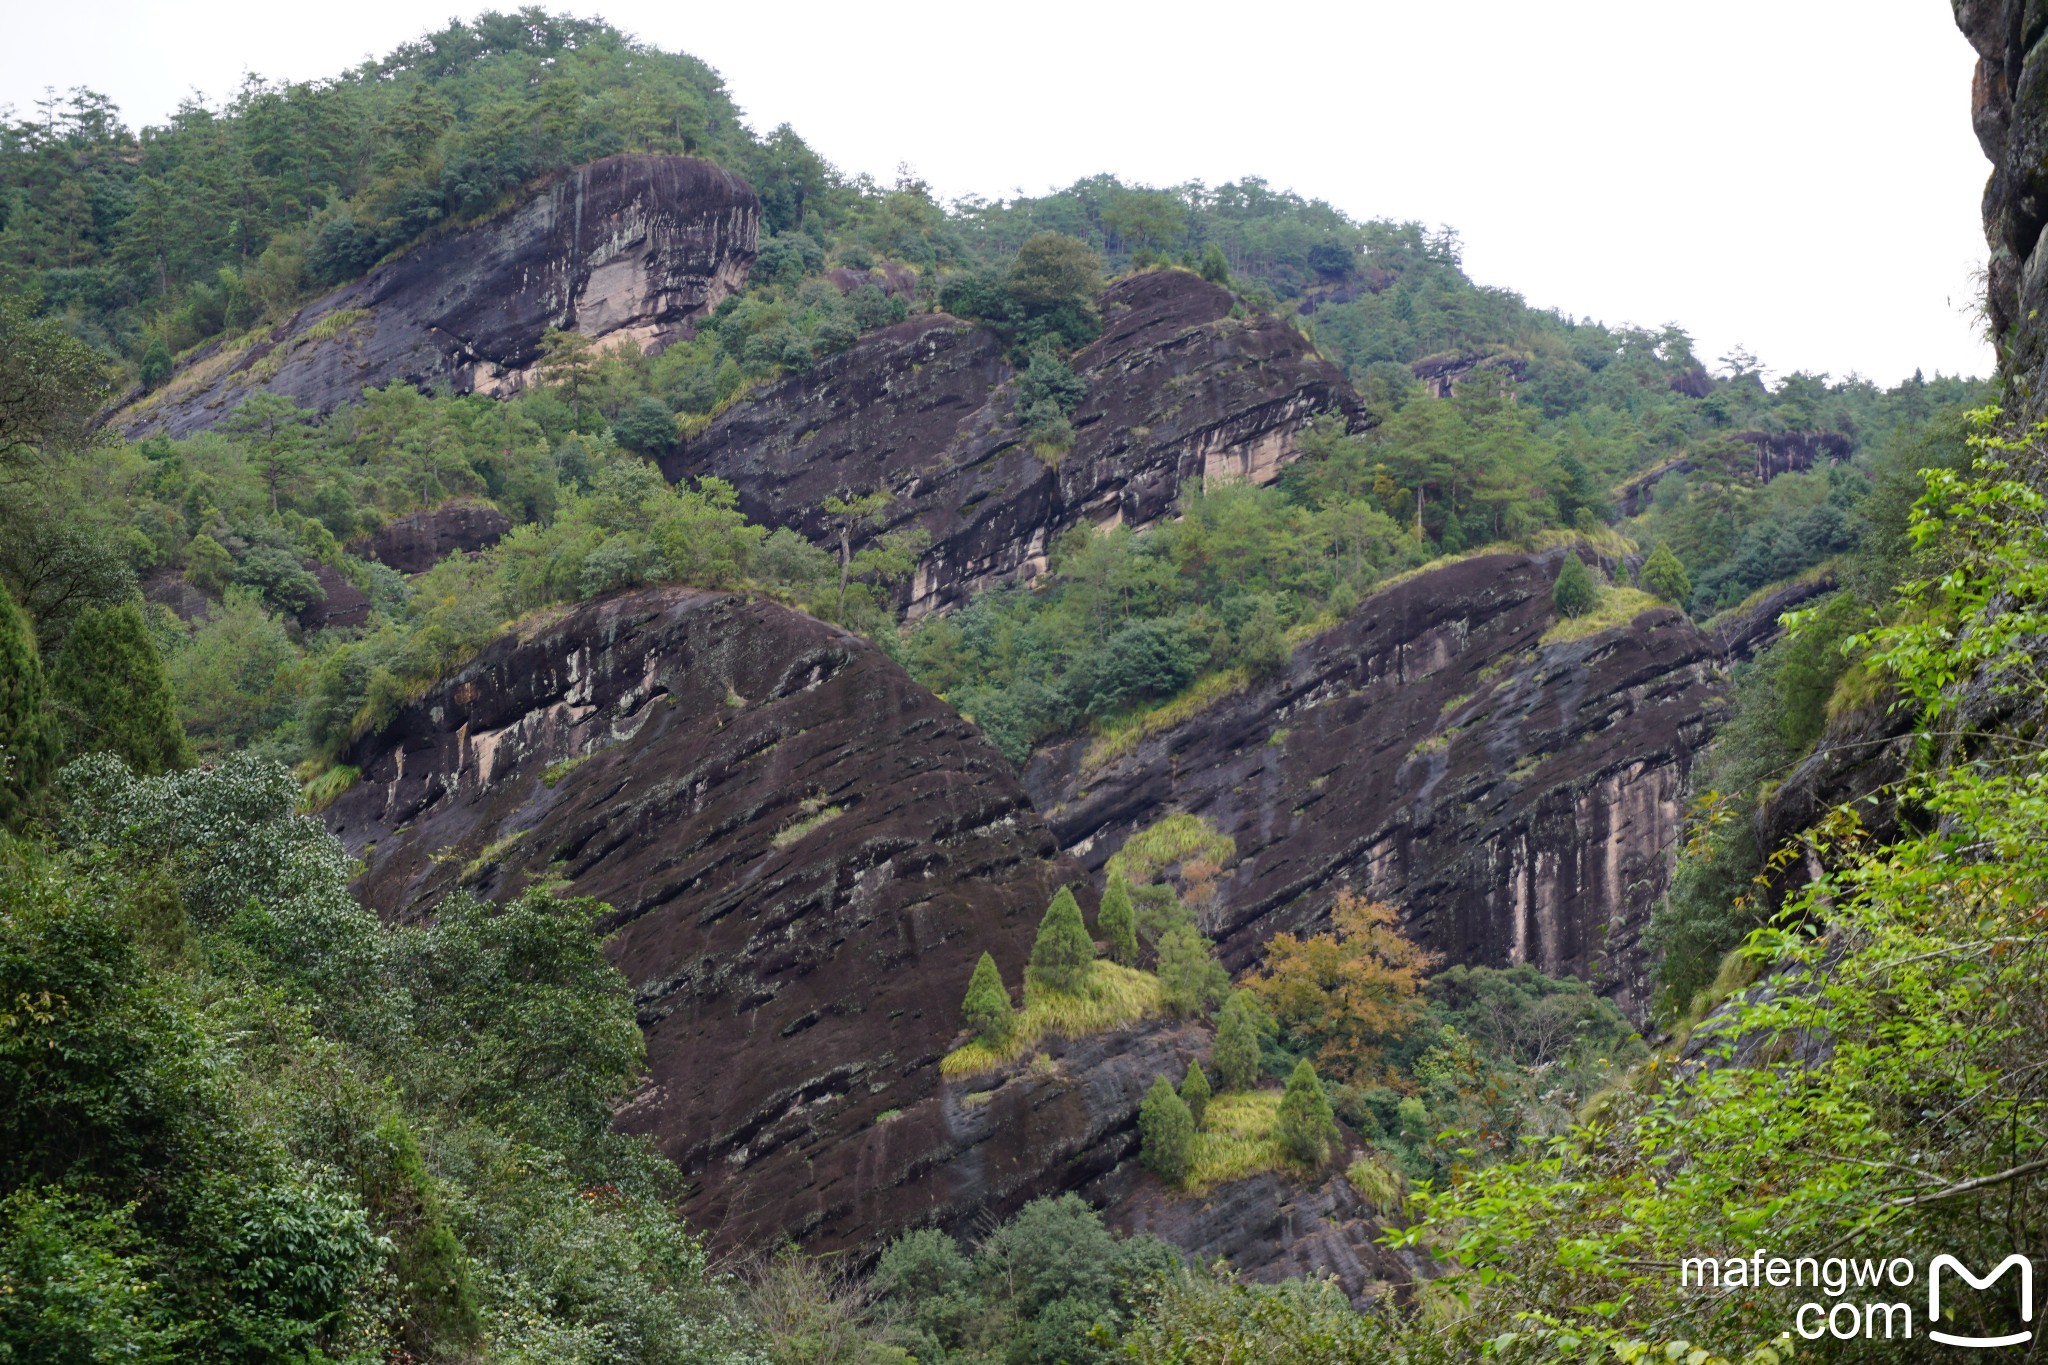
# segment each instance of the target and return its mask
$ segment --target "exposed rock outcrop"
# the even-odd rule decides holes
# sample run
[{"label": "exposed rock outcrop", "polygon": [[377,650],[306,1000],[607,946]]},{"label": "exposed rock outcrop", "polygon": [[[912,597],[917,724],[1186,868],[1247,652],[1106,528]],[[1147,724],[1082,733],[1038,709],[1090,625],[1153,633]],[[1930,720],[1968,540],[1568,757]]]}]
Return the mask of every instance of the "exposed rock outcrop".
[{"label": "exposed rock outcrop", "polygon": [[365,624],[372,606],[369,596],[332,566],[323,562],[309,562],[304,565],[318,584],[320,596],[307,604],[297,615],[299,625],[308,631],[334,628],[351,628]]},{"label": "exposed rock outcrop", "polygon": [[1424,386],[1431,398],[1442,399],[1451,396],[1457,384],[1476,371],[1483,369],[1498,373],[1513,381],[1518,381],[1525,377],[1529,362],[1527,355],[1515,351],[1498,349],[1486,351],[1450,351],[1427,356],[1411,363],[1410,371]]},{"label": "exposed rock outcrop", "polygon": [[1272,1283],[1289,1278],[1330,1276],[1360,1306],[1398,1286],[1428,1277],[1433,1268],[1418,1254],[1395,1251],[1378,1243],[1386,1226],[1343,1177],[1334,1173],[1319,1185],[1306,1188],[1271,1171],[1232,1182],[1195,1199],[1170,1193],[1133,1163],[1126,1163],[1083,1189],[1086,1196],[1103,1207],[1107,1223],[1124,1234],[1152,1233],[1182,1249],[1196,1265],[1207,1266],[1222,1258],[1254,1282]]},{"label": "exposed rock outcrop", "polygon": [[[565,611],[501,641],[345,756],[363,776],[326,811],[326,822],[367,865],[358,889],[387,918],[414,919],[457,887],[502,899],[534,885],[609,901],[609,953],[634,985],[652,1075],[618,1119],[627,1130],[651,1133],[690,1178],[683,1212],[724,1250],[764,1249],[787,1237],[864,1256],[918,1225],[976,1236],[1032,1198],[1075,1188],[1108,1205],[1117,1225],[1188,1236],[1188,1250],[1231,1255],[1252,1278],[1276,1279],[1302,1263],[1332,1270],[1359,1297],[1400,1270],[1371,1244],[1377,1229],[1338,1184],[1306,1192],[1273,1178],[1232,1186],[1225,1219],[1214,1200],[1181,1200],[1138,1172],[1136,1112],[1151,1081],[1207,1054],[1209,1029],[1163,1019],[1080,1040],[1048,1039],[1032,1056],[987,1075],[945,1082],[936,1063],[957,1038],[959,1000],[976,958],[988,950],[1016,984],[1043,909],[1059,883],[1081,881],[1004,762],[975,731],[867,642],[793,612],[735,595],[666,587],[624,594]],[[1316,1224],[1312,1245],[1281,1234]]]},{"label": "exposed rock outcrop", "polygon": [[1586,638],[1544,644],[1560,552],[1484,554],[1427,572],[1375,594],[1341,625],[1302,645],[1285,671],[1106,762],[1091,762],[1087,738],[1043,750],[1026,769],[1026,784],[1062,843],[1094,870],[1133,832],[1175,809],[1196,813],[1236,840],[1240,861],[1208,911],[1208,927],[1233,971],[1251,964],[1274,931],[1319,928],[1340,885],[1403,905],[1411,932],[1451,961],[1490,965],[1524,962],[1589,979],[1637,1015],[1648,1004],[1639,934],[1666,881],[1688,767],[1717,717],[1722,689],[1712,643],[1677,610],[1663,607]]},{"label": "exposed rock outcrop", "polygon": [[2048,226],[2048,49],[2040,41],[2048,29],[2048,12],[2035,0],[1952,0],[1956,21],[1979,55],[1972,90],[1972,123],[1982,149],[1993,165],[1982,203],[1988,251],[1987,305],[1992,334],[2003,349],[2001,367],[2023,403],[2037,412],[2048,398],[2048,325],[2048,254],[2039,250],[2044,226]]},{"label": "exposed rock outcrop", "polygon": [[393,919],[425,914],[436,895],[463,885],[498,898],[544,884],[612,903],[610,954],[635,986],[652,1080],[621,1122],[654,1135],[693,1181],[685,1213],[726,1247],[759,1247],[793,1234],[820,1248],[866,1246],[910,1226],[1009,1211],[1005,1195],[1060,1187],[1063,1157],[1095,1130],[1127,1126],[1138,1102],[1121,1091],[1038,1124],[1028,1147],[996,1134],[1004,1159],[967,1163],[935,1066],[957,1031],[959,996],[981,951],[992,951],[1015,983],[1045,904],[1071,872],[1005,762],[975,731],[864,640],[771,604],[671,587],[599,600],[501,641],[346,756],[363,778],[328,809],[327,822],[367,864],[358,886],[366,902]]},{"label": "exposed rock outcrop", "polygon": [[484,504],[460,501],[397,518],[380,528],[367,542],[350,548],[405,574],[420,573],[451,553],[473,553],[492,546],[511,529],[511,519],[499,509]]},{"label": "exposed rock outcrop", "polygon": [[903,605],[913,614],[950,605],[991,581],[1036,574],[1054,537],[1082,522],[1147,524],[1170,512],[1183,486],[1196,478],[1269,480],[1294,456],[1298,436],[1316,417],[1333,413],[1354,424],[1365,416],[1343,378],[1287,323],[1265,315],[1233,318],[1231,293],[1181,270],[1161,270],[1122,279],[1101,296],[1104,334],[1072,360],[1088,391],[1072,415],[1074,446],[1053,460],[1034,453],[1015,412],[1015,373],[1000,339],[984,328],[940,314],[917,316],[742,400],[662,461],[670,478],[714,475],[734,483],[747,516],[836,546],[837,531],[822,507],[828,497],[886,492],[892,499],[875,523],[854,528],[853,548],[888,530],[922,528],[930,541]]},{"label": "exposed rock outcrop", "polygon": [[1704,626],[1721,658],[1731,663],[1748,661],[1783,635],[1780,616],[1837,589],[1837,577],[1831,569],[1824,569],[1773,587],[1757,599],[1717,615]]},{"label": "exposed rock outcrop", "polygon": [[[1740,472],[1760,486],[1785,473],[1809,471],[1824,460],[1839,461],[1855,453],[1855,438],[1840,432],[1820,430],[1784,432],[1741,431],[1728,434],[1726,440],[1749,448],[1741,454]],[[1682,455],[1659,463],[1616,486],[1612,495],[1620,516],[1636,516],[1648,508],[1659,482],[1669,475],[1691,473],[1698,467],[1693,457]]]},{"label": "exposed rock outcrop", "polygon": [[692,320],[743,287],[758,241],[759,204],[752,190],[734,174],[700,159],[631,154],[611,157],[558,174],[517,205],[480,224],[444,232],[300,310],[291,319],[239,348],[217,343],[197,354],[166,387],[114,415],[114,423],[132,438],[160,431],[178,437],[213,425],[254,391],[273,392],[325,413],[367,388],[395,381],[491,393],[519,388],[538,357],[545,330],[568,329],[607,343],[654,347],[688,332]]}]

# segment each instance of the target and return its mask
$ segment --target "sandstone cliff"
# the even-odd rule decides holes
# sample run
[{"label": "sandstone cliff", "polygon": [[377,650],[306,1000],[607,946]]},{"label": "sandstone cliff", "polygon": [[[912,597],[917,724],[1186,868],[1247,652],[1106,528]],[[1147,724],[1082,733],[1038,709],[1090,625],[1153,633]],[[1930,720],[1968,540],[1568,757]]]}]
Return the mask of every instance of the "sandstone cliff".
[{"label": "sandstone cliff", "polygon": [[795,529],[821,544],[837,544],[823,505],[827,497],[887,492],[892,499],[876,525],[855,528],[854,548],[885,530],[922,528],[930,540],[904,605],[912,614],[954,604],[982,585],[1040,570],[1050,541],[1076,524],[1149,523],[1170,512],[1183,486],[1195,478],[1269,480],[1293,457],[1299,432],[1324,413],[1358,424],[1364,415],[1344,379],[1289,325],[1267,315],[1233,318],[1231,293],[1181,270],[1161,270],[1122,279],[1101,296],[1104,334],[1072,360],[1088,391],[1072,415],[1075,444],[1054,463],[1032,451],[1015,413],[1015,373],[1000,339],[986,329],[943,315],[923,315],[879,332],[812,368],[748,396],[662,462],[670,478],[715,475],[734,483],[749,519]]},{"label": "sandstone cliff", "polygon": [[1545,645],[1559,552],[1482,554],[1414,577],[1372,596],[1344,623],[1301,647],[1283,673],[1103,761],[1083,738],[1040,752],[1027,768],[1026,784],[1062,844],[1094,870],[1132,833],[1176,809],[1200,815],[1236,840],[1240,862],[1221,886],[1207,923],[1234,972],[1256,961],[1273,932],[1319,928],[1341,884],[1402,905],[1416,937],[1450,961],[1495,966],[1524,962],[1589,979],[1638,1016],[1648,1001],[1639,935],[1665,884],[1690,763],[1717,718],[1721,692],[1713,644],[1674,608],[1653,609],[1620,628]]},{"label": "sandstone cliff", "polygon": [[[610,954],[635,986],[652,1081],[621,1122],[654,1135],[694,1182],[685,1212],[724,1246],[762,1247],[791,1234],[821,1247],[864,1245],[921,1222],[972,1216],[1020,1179],[949,1164],[957,1149],[935,1065],[957,1031],[959,996],[979,954],[991,950],[1016,983],[1041,911],[1072,866],[1064,862],[1004,761],[967,725],[865,641],[770,604],[676,588],[649,590],[591,603],[503,640],[349,755],[363,779],[327,811],[328,823],[365,862],[362,896],[386,917],[411,918],[458,885],[498,898],[537,883],[611,902]],[[1011,1163],[1038,1162],[1022,1181],[1059,1182],[1047,1151],[1012,1151]]]},{"label": "sandstone cliff", "polygon": [[[947,1083],[936,1063],[957,1038],[959,1001],[976,958],[988,950],[1016,986],[1043,908],[1062,881],[1084,886],[1004,761],[970,727],[866,642],[798,614],[738,596],[663,587],[591,602],[505,638],[347,755],[363,776],[326,811],[327,823],[366,864],[358,890],[387,918],[413,919],[456,888],[500,899],[534,884],[611,902],[609,952],[635,987],[651,1079],[619,1117],[626,1130],[651,1133],[691,1180],[683,1211],[724,1250],[761,1250],[794,1236],[813,1249],[873,1254],[891,1237],[923,1225],[975,1236],[1034,1197],[1077,1188],[1106,1206],[1113,1224],[1185,1236],[1190,1251],[1228,1255],[1252,1278],[1275,1279],[1306,1263],[1335,1273],[1355,1297],[1406,1271],[1372,1245],[1379,1229],[1340,1182],[1308,1192],[1264,1176],[1193,1201],[1163,1190],[1136,1166],[1136,1111],[1151,1081],[1207,1054],[1209,1029],[1160,1019],[1118,1033],[1048,1042],[1036,1056],[991,1074]],[[1298,1224],[1319,1229],[1308,1243],[1280,1234]]]},{"label": "sandstone cliff", "polygon": [[752,189],[730,172],[691,157],[632,155],[611,157],[564,172],[512,207],[479,225],[447,231],[299,310],[290,320],[244,344],[214,343],[196,356],[165,388],[115,414],[113,422],[131,438],[162,431],[177,437],[211,426],[253,391],[273,392],[325,413],[365,389],[396,381],[490,393],[518,388],[537,359],[545,330],[563,328],[609,343],[652,347],[686,333],[691,321],[743,287],[758,241],[759,206]]}]

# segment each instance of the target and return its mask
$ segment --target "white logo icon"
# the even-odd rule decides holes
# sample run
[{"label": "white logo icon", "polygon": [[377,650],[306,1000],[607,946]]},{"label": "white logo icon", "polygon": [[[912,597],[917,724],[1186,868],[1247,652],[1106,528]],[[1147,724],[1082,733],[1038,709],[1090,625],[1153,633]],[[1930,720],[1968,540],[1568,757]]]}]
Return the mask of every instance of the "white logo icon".
[{"label": "white logo icon", "polygon": [[1984,1290],[2000,1279],[2007,1270],[2018,1267],[2021,1285],[2020,1316],[2022,1321],[2032,1322],[2032,1266],[2028,1258],[2020,1254],[2011,1255],[1986,1276],[1979,1278],[1953,1256],[1942,1254],[1933,1259],[1929,1269],[1929,1338],[1943,1344],[1973,1348],[1990,1348],[2024,1344],[2033,1338],[2030,1330],[1992,1338],[1958,1336],[1931,1329],[1941,1318],[1941,1271],[1946,1266],[1958,1274],[1974,1289]]}]

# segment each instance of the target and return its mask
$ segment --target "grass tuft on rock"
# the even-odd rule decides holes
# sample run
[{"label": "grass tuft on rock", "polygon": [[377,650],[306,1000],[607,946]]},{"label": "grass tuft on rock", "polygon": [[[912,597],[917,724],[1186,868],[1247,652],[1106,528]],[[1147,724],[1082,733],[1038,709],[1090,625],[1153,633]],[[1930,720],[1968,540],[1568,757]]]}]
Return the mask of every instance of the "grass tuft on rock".
[{"label": "grass tuft on rock", "polygon": [[1267,1171],[1295,1171],[1299,1167],[1286,1156],[1276,1136],[1282,1092],[1274,1089],[1226,1093],[1213,1096],[1207,1104],[1202,1130],[1196,1134],[1184,1188],[1193,1193],[1202,1193],[1214,1187]]},{"label": "grass tuft on rock", "polygon": [[1045,1037],[1077,1038],[1125,1027],[1165,1013],[1162,985],[1153,974],[1099,959],[1091,964],[1079,991],[1031,990],[1008,1039],[998,1044],[976,1039],[957,1048],[940,1061],[941,1075],[950,1080],[979,1075],[1009,1064],[1028,1054]]},{"label": "grass tuft on rock", "polygon": [[1671,609],[1671,604],[1639,589],[1617,585],[1600,588],[1598,601],[1592,609],[1579,616],[1562,618],[1541,636],[1540,645],[1549,645],[1588,637],[1605,630],[1625,625],[1643,613],[1655,609]]}]

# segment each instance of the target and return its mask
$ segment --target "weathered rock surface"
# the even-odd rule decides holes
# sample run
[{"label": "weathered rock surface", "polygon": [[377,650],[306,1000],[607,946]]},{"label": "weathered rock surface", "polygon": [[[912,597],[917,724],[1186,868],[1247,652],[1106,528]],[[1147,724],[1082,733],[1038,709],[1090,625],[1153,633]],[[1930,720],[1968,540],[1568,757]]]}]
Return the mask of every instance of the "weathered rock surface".
[{"label": "weathered rock surface", "polygon": [[350,548],[407,575],[423,571],[451,553],[473,553],[492,546],[511,529],[511,519],[499,509],[484,504],[460,501],[397,518],[383,526],[367,542]]},{"label": "weathered rock surface", "polygon": [[[387,918],[413,920],[458,886],[501,899],[535,884],[609,901],[609,952],[633,984],[649,1050],[650,1080],[619,1115],[622,1128],[651,1133],[691,1179],[683,1212],[726,1250],[760,1250],[793,1235],[813,1249],[873,1254],[893,1235],[923,1225],[973,1237],[1032,1198],[1075,1188],[1109,1205],[1120,1226],[1186,1234],[1190,1251],[1232,1255],[1249,1276],[1272,1280],[1305,1263],[1332,1270],[1356,1296],[1397,1275],[1344,1186],[1303,1192],[1271,1179],[1204,1200],[1179,1200],[1138,1172],[1136,1112],[1151,1082],[1208,1053],[1207,1027],[1163,1020],[1081,1040],[1048,1039],[1035,1055],[987,1075],[944,1082],[936,1063],[957,1040],[959,995],[983,950],[1017,983],[1043,908],[1060,882],[1080,881],[1004,761],[970,727],[866,642],[809,618],[735,595],[662,587],[591,602],[503,640],[345,756],[364,776],[326,811],[326,822],[367,865],[358,889]],[[1316,1225],[1311,1243],[1284,1235]]]},{"label": "weathered rock surface", "polygon": [[1833,570],[1823,570],[1808,576],[1778,585],[1754,602],[1722,613],[1707,623],[1705,628],[1722,658],[1731,663],[1747,661],[1779,639],[1784,631],[1778,620],[1782,615],[1835,590],[1839,584]]},{"label": "weathered rock surface", "polygon": [[273,392],[325,413],[367,388],[395,381],[496,394],[522,386],[548,328],[572,330],[606,343],[654,347],[688,332],[692,320],[743,287],[758,241],[759,200],[741,179],[709,162],[674,156],[613,156],[556,175],[519,204],[478,225],[444,232],[302,309],[285,323],[236,351],[217,345],[199,354],[164,388],[114,415],[114,423],[132,438],[160,431],[178,437],[213,425],[254,391]]},{"label": "weathered rock surface", "polygon": [[1981,205],[1989,250],[1987,298],[1991,334],[2004,351],[2000,365],[2023,403],[2036,410],[2048,399],[2048,328],[2040,323],[2048,308],[2048,254],[2040,250],[2043,228],[2048,225],[2048,49],[2040,41],[2048,29],[2048,12],[2035,0],[1952,0],[1956,21],[1979,55],[1972,90],[1972,123],[1982,149],[1993,165]]},{"label": "weathered rock surface", "polygon": [[[935,1065],[957,1031],[959,994],[984,949],[1017,981],[1040,915],[1060,881],[1072,873],[1006,764],[975,731],[865,641],[782,608],[733,596],[668,587],[596,601],[498,643],[346,757],[364,776],[327,811],[328,824],[366,863],[360,894],[386,917],[412,919],[458,885],[498,898],[541,883],[610,902],[610,954],[635,986],[652,1079],[621,1123],[654,1134],[694,1182],[684,1210],[724,1246],[761,1247],[789,1234],[821,1247],[864,1246],[917,1223],[971,1218],[1010,1192],[1061,1186],[1063,1146],[1037,1130],[1003,1162],[963,1163]],[[1092,1123],[1129,1124],[1119,1089]]]},{"label": "weathered rock surface", "polygon": [[822,507],[828,497],[887,492],[893,499],[876,524],[855,528],[853,548],[886,531],[922,527],[930,541],[903,605],[913,614],[957,603],[981,585],[1039,571],[1052,538],[1082,522],[1147,524],[1170,512],[1182,488],[1196,478],[1270,480],[1295,454],[1297,437],[1316,417],[1334,413],[1355,425],[1365,416],[1344,380],[1290,325],[1269,316],[1231,318],[1231,293],[1181,270],[1162,270],[1120,280],[1101,296],[1104,334],[1072,361],[1088,392],[1071,415],[1075,443],[1054,465],[1033,452],[1015,413],[1015,373],[1000,339],[984,328],[943,315],[922,315],[872,335],[809,370],[751,394],[662,461],[669,478],[715,475],[733,483],[749,519],[790,528],[835,548],[837,531]]},{"label": "weathered rock surface", "polygon": [[1332,1174],[1319,1185],[1307,1188],[1269,1171],[1191,1197],[1167,1190],[1134,1162],[1127,1162],[1084,1188],[1084,1195],[1103,1208],[1106,1221],[1122,1234],[1151,1233],[1182,1249],[1197,1266],[1226,1260],[1252,1282],[1273,1283],[1289,1278],[1331,1276],[1360,1307],[1399,1286],[1430,1276],[1433,1269],[1423,1257],[1383,1247],[1378,1240],[1387,1226],[1340,1174]]},{"label": "weathered rock surface", "polygon": [[[1757,484],[1764,484],[1784,473],[1809,471],[1823,460],[1838,461],[1855,453],[1855,439],[1844,433],[1820,430],[1783,432],[1741,431],[1728,434],[1727,440],[1750,448],[1743,455],[1743,473]],[[1658,483],[1669,475],[1691,473],[1698,467],[1692,457],[1678,456],[1635,475],[1615,488],[1613,495],[1617,510],[1623,516],[1636,516],[1649,507]]]},{"label": "weathered rock surface", "polygon": [[1086,738],[1043,750],[1028,765],[1025,782],[1061,842],[1093,871],[1134,831],[1177,809],[1203,816],[1236,840],[1240,861],[1205,914],[1233,971],[1254,963],[1273,932],[1321,928],[1336,891],[1344,885],[1403,906],[1411,932],[1450,961],[1494,966],[1523,962],[1588,979],[1638,1015],[1648,1002],[1639,935],[1668,875],[1687,771],[1717,717],[1722,689],[1713,644],[1675,609],[1661,608],[1588,638],[1542,645],[1554,618],[1549,595],[1563,551],[1485,554],[1428,572],[1374,595],[1344,623],[1298,649],[1287,670],[1104,763],[1090,763]]},{"label": "weathered rock surface", "polygon": [[321,594],[298,613],[296,618],[301,627],[309,631],[333,628],[350,628],[362,625],[368,619],[371,603],[369,596],[332,566],[322,562],[307,562],[304,566],[313,574]]}]

